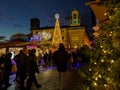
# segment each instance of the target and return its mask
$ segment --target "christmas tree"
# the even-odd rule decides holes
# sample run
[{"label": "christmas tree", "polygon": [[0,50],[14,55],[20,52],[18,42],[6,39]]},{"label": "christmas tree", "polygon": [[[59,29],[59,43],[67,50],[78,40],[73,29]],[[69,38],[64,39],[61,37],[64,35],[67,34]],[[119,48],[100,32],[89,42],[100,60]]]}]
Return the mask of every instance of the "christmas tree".
[{"label": "christmas tree", "polygon": [[82,78],[84,78],[84,81],[86,82],[82,82],[81,85],[83,89],[81,90],[120,90],[120,1],[118,0],[98,0],[100,1],[98,4],[98,5],[103,6],[107,8],[107,10],[105,14],[108,18],[109,20],[105,23],[101,25],[95,26],[94,29],[95,30],[94,35],[94,44],[92,49],[84,49],[85,55],[90,58],[88,62],[83,63],[83,64],[79,70],[79,72]]},{"label": "christmas tree", "polygon": [[62,43],[62,37],[60,28],[59,19],[59,14],[55,14],[56,21],[55,26],[54,32],[52,40],[52,46],[57,47],[58,47],[59,43]]}]

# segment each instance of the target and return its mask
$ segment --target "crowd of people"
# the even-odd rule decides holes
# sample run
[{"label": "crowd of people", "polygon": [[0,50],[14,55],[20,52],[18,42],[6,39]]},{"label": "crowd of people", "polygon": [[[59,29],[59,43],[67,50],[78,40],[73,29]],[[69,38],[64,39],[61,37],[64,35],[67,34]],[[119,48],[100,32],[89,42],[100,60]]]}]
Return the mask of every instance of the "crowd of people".
[{"label": "crowd of people", "polygon": [[[37,81],[35,75],[35,73],[39,73],[39,71],[37,63],[37,59],[36,54],[35,56],[36,50],[35,49],[29,50],[28,54],[25,54],[27,53],[23,50],[19,50],[21,51],[14,57],[14,61],[16,62],[17,71],[16,74],[16,78],[14,79],[19,80],[19,84],[20,86],[19,85],[20,90],[30,90],[32,85],[32,83],[34,83],[36,87],[36,88],[40,88],[41,86]],[[1,69],[3,69],[2,75],[3,81],[1,78],[0,85],[0,90],[7,90],[7,89],[11,84],[9,82],[9,77],[11,74],[13,64],[12,63],[11,56],[12,58],[12,53],[10,52],[6,54],[4,58],[0,59],[3,61],[0,61],[1,63]],[[26,88],[24,85],[26,84],[24,83],[26,78],[29,78],[27,79]]]},{"label": "crowd of people", "polygon": [[[16,63],[17,70],[16,73],[16,77],[14,81],[20,82],[19,83],[20,87],[20,90],[31,90],[32,82],[37,87],[35,88],[40,88],[42,85],[38,83],[36,78],[35,73],[39,73],[39,67],[43,66],[41,67],[43,68],[52,65],[56,65],[57,70],[59,73],[59,81],[61,84],[62,73],[65,73],[68,69],[77,70],[79,68],[77,64],[78,64],[79,61],[81,63],[85,61],[84,59],[86,59],[84,53],[81,53],[84,51],[80,49],[67,49],[63,46],[65,45],[61,43],[60,42],[59,47],[56,51],[52,52],[50,50],[48,54],[46,51],[43,55],[39,54],[38,58],[36,55],[36,49],[31,49],[26,51],[26,49],[20,50],[20,51],[13,59]],[[12,58],[12,54],[13,53],[9,52],[5,55],[5,54],[0,57],[0,90],[7,90],[7,89],[11,84],[9,82],[9,77],[11,73],[13,64],[12,63],[11,56]],[[25,82],[26,78],[28,80]]]}]

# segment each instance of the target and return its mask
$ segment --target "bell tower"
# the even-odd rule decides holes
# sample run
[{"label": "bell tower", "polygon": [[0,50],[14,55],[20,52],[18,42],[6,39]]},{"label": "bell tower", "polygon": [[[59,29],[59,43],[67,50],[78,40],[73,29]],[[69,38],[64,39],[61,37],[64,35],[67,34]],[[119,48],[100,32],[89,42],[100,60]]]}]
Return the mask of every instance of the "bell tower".
[{"label": "bell tower", "polygon": [[70,21],[70,26],[80,26],[80,19],[78,10],[74,9],[71,14]]}]

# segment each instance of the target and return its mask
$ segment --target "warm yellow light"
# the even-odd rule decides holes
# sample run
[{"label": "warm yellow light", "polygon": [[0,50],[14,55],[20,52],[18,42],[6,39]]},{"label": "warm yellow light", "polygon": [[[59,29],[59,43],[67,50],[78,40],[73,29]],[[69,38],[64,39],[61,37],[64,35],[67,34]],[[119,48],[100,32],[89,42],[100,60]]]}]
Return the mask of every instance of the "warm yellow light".
[{"label": "warm yellow light", "polygon": [[104,13],[105,17],[107,14],[108,13]]},{"label": "warm yellow light", "polygon": [[94,62],[95,65],[98,63]]},{"label": "warm yellow light", "polygon": [[103,58],[101,61],[102,62],[104,62]]},{"label": "warm yellow light", "polygon": [[110,19],[112,19],[112,16],[109,16]]},{"label": "warm yellow light", "polygon": [[94,26],[93,29],[95,31],[99,31],[100,27],[98,26]]},{"label": "warm yellow light", "polygon": [[116,11],[118,8],[115,8]]},{"label": "warm yellow light", "polygon": [[99,46],[102,48],[103,48],[103,46]]},{"label": "warm yellow light", "polygon": [[94,82],[94,86],[97,86],[97,84],[98,83]]},{"label": "warm yellow light", "polygon": [[107,77],[106,80],[109,81],[110,81],[110,77]]},{"label": "warm yellow light", "polygon": [[112,36],[112,34],[109,34],[109,36]]},{"label": "warm yellow light", "polygon": [[99,32],[94,32],[93,35],[97,37],[99,36]]},{"label": "warm yellow light", "polygon": [[112,69],[108,68],[109,71]]},{"label": "warm yellow light", "polygon": [[108,85],[104,84],[105,87]]},{"label": "warm yellow light", "polygon": [[99,73],[98,77],[101,78],[102,77]]},{"label": "warm yellow light", "polygon": [[114,63],[114,60],[111,60],[111,63]]},{"label": "warm yellow light", "polygon": [[108,52],[104,50],[103,50],[104,53]]},{"label": "warm yellow light", "polygon": [[97,81],[98,79],[96,76],[95,80]]},{"label": "warm yellow light", "polygon": [[110,36],[112,36],[113,32],[111,31],[109,35]]},{"label": "warm yellow light", "polygon": [[91,68],[88,70],[91,71]]}]

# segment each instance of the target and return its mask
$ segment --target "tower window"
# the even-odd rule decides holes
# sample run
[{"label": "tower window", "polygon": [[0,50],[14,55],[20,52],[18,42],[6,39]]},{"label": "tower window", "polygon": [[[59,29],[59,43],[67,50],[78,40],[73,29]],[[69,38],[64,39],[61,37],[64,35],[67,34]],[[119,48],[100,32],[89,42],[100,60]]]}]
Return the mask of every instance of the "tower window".
[{"label": "tower window", "polygon": [[64,40],[64,36],[62,36],[63,41]]},{"label": "tower window", "polygon": [[77,18],[76,14],[73,14],[74,19],[78,19]]}]

